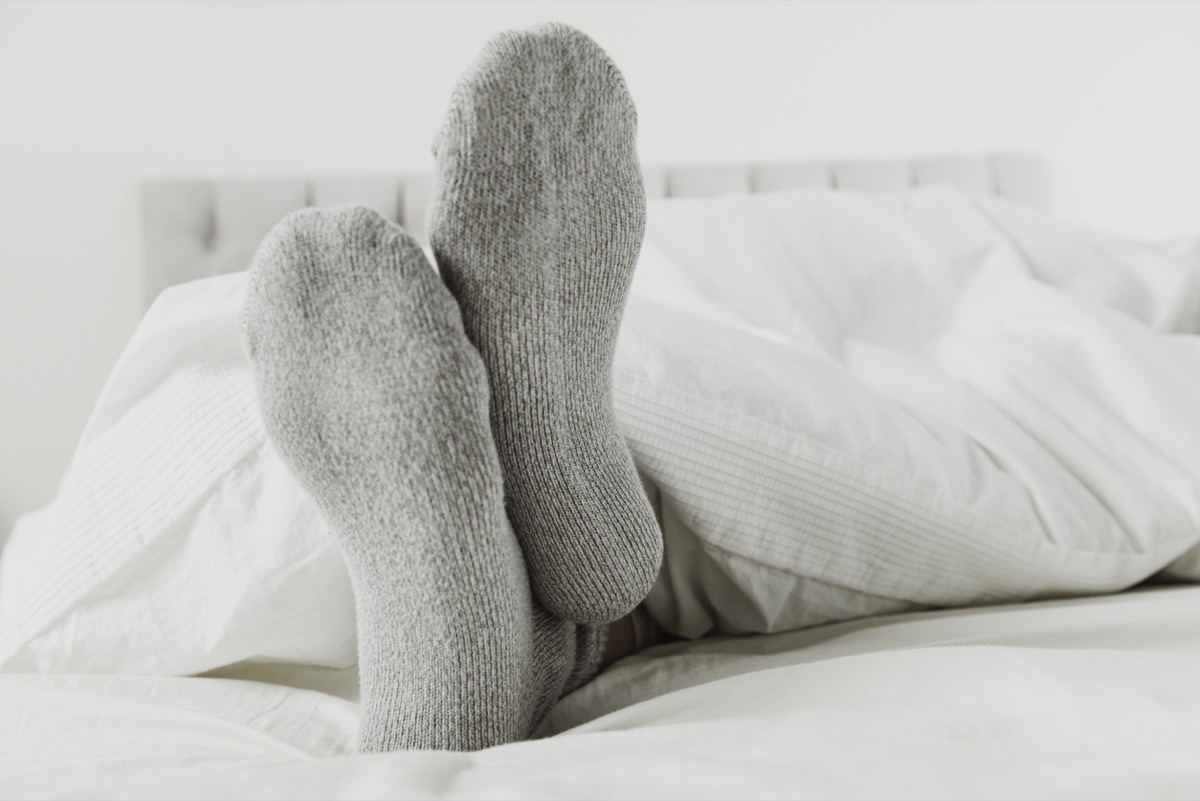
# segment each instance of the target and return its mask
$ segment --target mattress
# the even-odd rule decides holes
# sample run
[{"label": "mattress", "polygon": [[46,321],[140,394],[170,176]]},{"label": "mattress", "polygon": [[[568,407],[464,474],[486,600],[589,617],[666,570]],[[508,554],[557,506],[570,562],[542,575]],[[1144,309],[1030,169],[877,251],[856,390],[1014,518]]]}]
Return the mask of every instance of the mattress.
[{"label": "mattress", "polygon": [[671,643],[625,659],[558,704],[534,740],[469,754],[433,752],[353,755],[357,716],[352,671],[250,664],[205,677],[0,675],[0,796],[11,798],[905,798],[1073,798],[1194,797],[1200,789],[1200,586],[1153,586],[1108,596],[883,616],[784,634]]}]

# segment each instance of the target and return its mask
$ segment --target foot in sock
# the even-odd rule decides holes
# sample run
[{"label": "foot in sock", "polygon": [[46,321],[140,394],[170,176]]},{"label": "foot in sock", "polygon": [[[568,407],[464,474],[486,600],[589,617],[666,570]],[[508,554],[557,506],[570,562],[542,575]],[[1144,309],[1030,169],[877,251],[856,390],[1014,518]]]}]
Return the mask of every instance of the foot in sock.
[{"label": "foot in sock", "polygon": [[554,24],[496,36],[460,81],[435,144],[437,175],[428,220],[431,240],[443,279],[459,301],[467,334],[482,355],[490,379],[492,428],[502,465],[509,516],[525,554],[535,595],[553,612],[574,622],[610,622],[629,612],[650,591],[662,561],[662,538],[614,416],[610,387],[615,341],[644,230],[645,194],[635,148],[636,111],[617,68],[593,41],[570,27]]},{"label": "foot in sock", "polygon": [[356,598],[363,711],[359,745],[365,752],[420,748],[471,750],[526,738],[557,697],[595,674],[603,648],[603,629],[571,625],[533,603],[520,547],[505,517],[501,471],[488,423],[488,388],[482,362],[463,332],[459,310],[416,243],[404,231],[363,206],[328,211],[306,210],[291,214],[269,234],[256,255],[243,320],[243,333],[254,371],[264,425],[275,447],[320,507],[345,556]]}]

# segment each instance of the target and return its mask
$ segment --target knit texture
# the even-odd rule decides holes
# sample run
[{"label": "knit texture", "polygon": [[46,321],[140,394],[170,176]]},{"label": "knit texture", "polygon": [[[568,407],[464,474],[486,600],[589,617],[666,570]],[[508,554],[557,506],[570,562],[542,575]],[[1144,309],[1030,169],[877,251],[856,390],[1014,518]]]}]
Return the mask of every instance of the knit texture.
[{"label": "knit texture", "polygon": [[242,332],[253,368],[264,425],[270,439],[322,511],[345,556],[356,598],[362,701],[360,746],[363,751],[414,749],[472,750],[526,738],[558,697],[594,675],[602,654],[603,630],[569,624],[534,603],[520,548],[505,516],[501,471],[488,423],[488,387],[483,364],[463,332],[459,310],[416,243],[404,231],[363,206],[326,210],[307,209],[288,216],[271,231],[255,255]]},{"label": "knit texture", "polygon": [[636,153],[636,111],[617,68],[595,42],[568,26],[553,24],[497,35],[459,81],[435,143],[437,170],[427,226],[443,280],[458,300],[467,333],[484,360],[490,381],[492,429],[503,469],[508,513],[527,559],[531,583],[538,598],[556,614],[576,622],[607,622],[625,615],[649,592],[662,562],[662,538],[613,415],[612,368],[616,338],[644,230],[645,193]]}]

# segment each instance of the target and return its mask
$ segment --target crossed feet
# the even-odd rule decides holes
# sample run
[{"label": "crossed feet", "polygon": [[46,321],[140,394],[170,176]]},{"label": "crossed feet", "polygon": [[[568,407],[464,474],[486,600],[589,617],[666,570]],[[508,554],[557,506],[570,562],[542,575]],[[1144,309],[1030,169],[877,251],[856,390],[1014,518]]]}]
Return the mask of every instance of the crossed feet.
[{"label": "crossed feet", "polygon": [[647,595],[662,563],[662,538],[613,415],[611,377],[615,341],[644,229],[645,197],[635,147],[636,111],[616,66],[592,40],[570,27],[553,24],[496,36],[459,81],[435,144],[437,174],[428,223],[441,279],[408,233],[364,206],[300,210],[281,221],[265,239],[254,260],[242,327],[268,436],[322,510],[344,553],[356,596],[362,700],[361,750],[439,749],[472,750],[527,738],[556,700],[596,675],[609,648],[626,641],[629,623],[608,631]]}]

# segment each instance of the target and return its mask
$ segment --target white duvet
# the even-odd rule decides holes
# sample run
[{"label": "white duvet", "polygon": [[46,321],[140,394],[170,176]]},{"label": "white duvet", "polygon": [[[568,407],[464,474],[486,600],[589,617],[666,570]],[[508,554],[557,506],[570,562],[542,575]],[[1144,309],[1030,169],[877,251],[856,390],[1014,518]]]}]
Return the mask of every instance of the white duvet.
[{"label": "white duvet", "polygon": [[656,618],[679,634],[770,632],[920,605],[945,606],[1117,590],[1167,567],[1175,575],[1200,579],[1195,546],[1200,539],[1200,256],[1196,239],[1155,247],[1068,225],[1004,201],[939,187],[879,196],[817,191],[666,202],[654,205],[617,358],[616,398],[619,417],[640,468],[656,491],[668,547],[668,566],[649,601]]},{"label": "white duvet", "polygon": [[[885,612],[1119,590],[1163,570],[1188,579],[1200,574],[1200,239],[1153,247],[1071,226],[1001,200],[936,187],[883,195],[814,191],[651,202],[645,244],[618,346],[614,383],[618,417],[660,518],[667,545],[666,567],[646,604],[659,622],[679,636],[777,632]],[[343,668],[355,663],[353,597],[339,553],[318,512],[265,439],[238,328],[244,273],[176,286],[157,300],[113,370],[54,503],[20,522],[0,563],[0,670],[189,675],[252,659]]]}]

